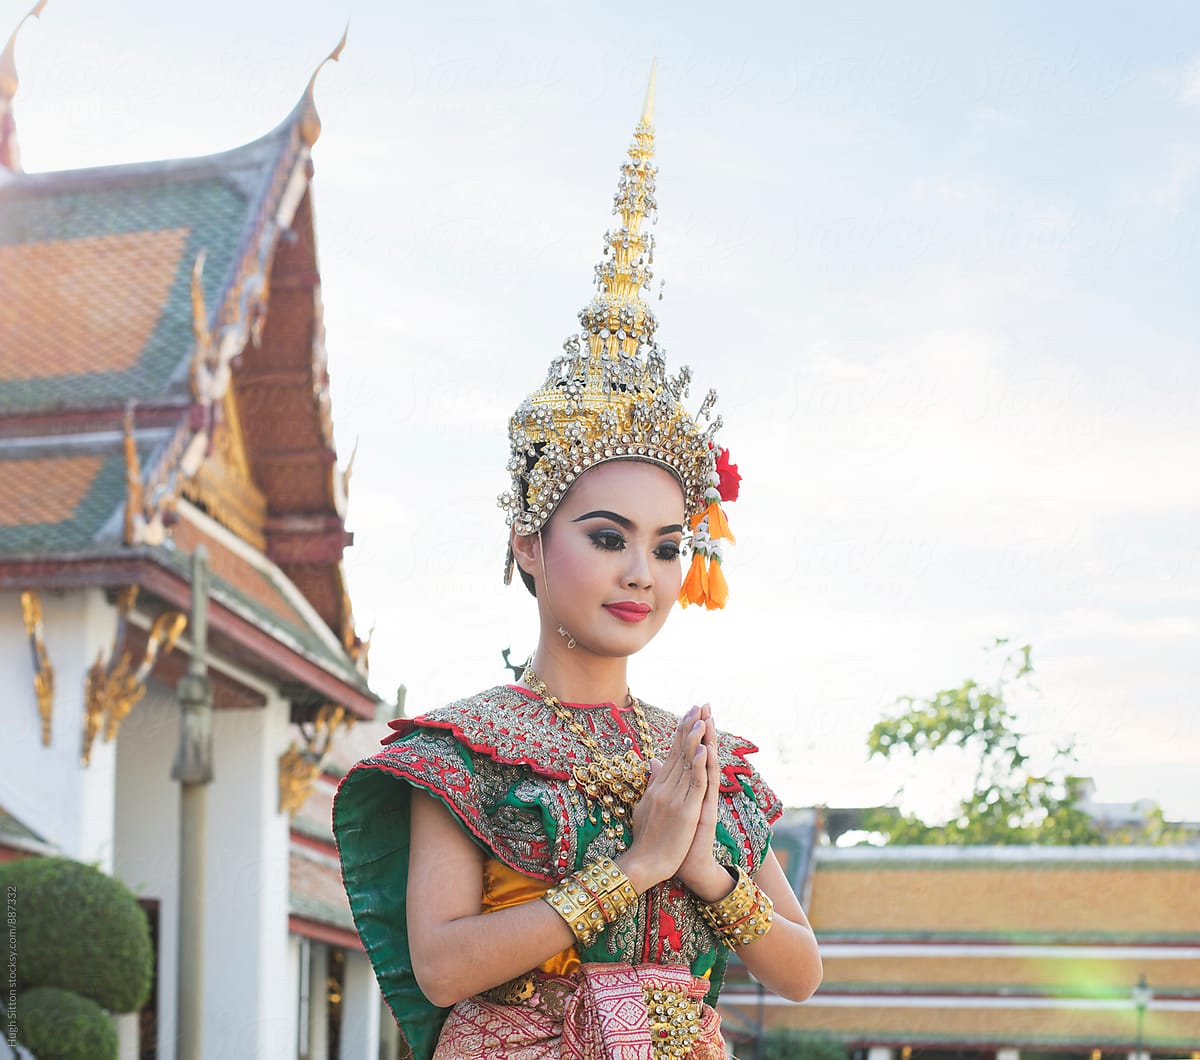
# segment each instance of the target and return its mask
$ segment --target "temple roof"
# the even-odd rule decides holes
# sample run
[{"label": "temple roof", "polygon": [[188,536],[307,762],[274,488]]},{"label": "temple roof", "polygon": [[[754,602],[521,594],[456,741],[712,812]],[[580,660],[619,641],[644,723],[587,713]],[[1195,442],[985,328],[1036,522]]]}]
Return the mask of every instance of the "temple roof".
[{"label": "temple roof", "polygon": [[4,414],[138,403],[191,404],[187,370],[193,346],[190,283],[192,264],[202,249],[206,255],[204,284],[207,305],[217,303],[264,197],[284,136],[278,131],[243,148],[207,158],[150,163],[43,174],[15,174],[0,186],[0,285],[8,294],[0,308],[0,410]]},{"label": "temple roof", "polygon": [[150,564],[186,583],[191,550],[203,539],[213,560],[213,599],[348,685],[358,714],[370,715],[364,646],[355,633],[341,556],[353,537],[344,529],[347,473],[338,468],[333,435],[310,189],[311,147],[319,131],[310,83],[301,101],[279,126],[253,143],[211,156],[37,174],[0,173],[0,420],[0,586],[105,584],[106,561],[114,584]]}]

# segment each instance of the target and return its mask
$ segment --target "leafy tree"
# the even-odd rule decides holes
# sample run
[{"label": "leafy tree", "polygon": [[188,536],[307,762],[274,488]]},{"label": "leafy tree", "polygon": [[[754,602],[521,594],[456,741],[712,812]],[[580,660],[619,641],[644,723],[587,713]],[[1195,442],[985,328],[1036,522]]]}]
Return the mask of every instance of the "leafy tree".
[{"label": "leafy tree", "polygon": [[[919,760],[945,747],[959,747],[973,759],[976,767],[971,791],[960,801],[957,812],[944,824],[929,825],[916,816],[874,811],[865,815],[862,828],[884,834],[892,844],[1092,844],[1102,842],[1093,820],[1078,807],[1082,782],[1067,771],[1075,757],[1071,746],[1056,748],[1046,772],[1035,772],[1023,747],[1024,736],[1006,699],[1007,683],[1025,680],[1033,671],[1030,644],[1020,647],[1019,666],[1009,653],[992,689],[967,679],[960,687],[943,690],[924,700],[905,696],[895,701],[905,707],[897,715],[884,718],[872,728],[868,739],[869,755],[887,758],[904,752]],[[1007,644],[1007,638],[996,638],[992,650]],[[1015,665],[1015,675],[1007,672]]]},{"label": "leafy tree", "polygon": [[1161,807],[1153,804],[1141,825],[1121,827],[1105,835],[1104,842],[1114,845],[1160,845],[1181,844],[1193,841],[1193,835],[1187,827],[1182,826],[1178,823],[1166,821]]}]

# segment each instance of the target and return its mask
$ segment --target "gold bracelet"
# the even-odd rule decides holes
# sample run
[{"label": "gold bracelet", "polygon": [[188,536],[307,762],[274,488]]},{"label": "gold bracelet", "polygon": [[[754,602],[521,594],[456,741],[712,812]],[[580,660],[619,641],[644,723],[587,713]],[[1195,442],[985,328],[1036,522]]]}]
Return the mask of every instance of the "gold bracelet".
[{"label": "gold bracelet", "polygon": [[735,886],[727,896],[716,902],[700,904],[701,913],[714,930],[725,928],[743,919],[749,912],[754,903],[755,898],[753,881],[741,866],[729,866],[728,869],[736,869],[737,875]]},{"label": "gold bracelet", "polygon": [[732,892],[720,901],[712,903],[700,903],[699,907],[702,915],[719,939],[731,949],[751,943],[766,934],[773,920],[773,903],[769,896],[757,885],[741,866],[737,866],[737,882]]},{"label": "gold bracelet", "polygon": [[637,900],[637,894],[627,877],[610,858],[601,857],[545,892],[541,897],[563,918],[582,946],[591,945],[606,926],[625,914]]}]

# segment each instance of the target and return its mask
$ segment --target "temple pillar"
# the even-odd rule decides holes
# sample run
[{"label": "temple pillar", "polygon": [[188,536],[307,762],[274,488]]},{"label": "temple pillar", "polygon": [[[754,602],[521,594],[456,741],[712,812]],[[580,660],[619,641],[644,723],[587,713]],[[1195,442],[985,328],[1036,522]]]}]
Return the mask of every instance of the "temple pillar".
[{"label": "temple pillar", "polygon": [[327,983],[329,964],[329,949],[327,944],[313,941],[310,944],[308,1025],[308,1049],[305,1060],[328,1060],[328,992]]},{"label": "temple pillar", "polygon": [[265,707],[253,709],[220,709],[213,712],[214,779],[208,788],[208,828],[205,867],[204,996],[204,1056],[231,1056],[268,1060],[284,1056],[284,1047],[294,1041],[293,989],[285,974],[288,946],[289,820],[278,809],[278,758],[290,743],[290,705],[272,692]]},{"label": "temple pillar", "polygon": [[[379,1060],[393,1060],[397,1057],[401,1037],[399,1028],[389,1008],[380,993],[378,1018],[379,1032],[379,1045],[378,1054]],[[376,983],[376,993],[378,988]]]},{"label": "temple pillar", "polygon": [[[340,1060],[376,1060],[380,1054],[380,1009],[383,1001],[370,963],[364,951],[347,950],[345,954],[341,1033]],[[390,1012],[386,1017],[391,1021]]]}]

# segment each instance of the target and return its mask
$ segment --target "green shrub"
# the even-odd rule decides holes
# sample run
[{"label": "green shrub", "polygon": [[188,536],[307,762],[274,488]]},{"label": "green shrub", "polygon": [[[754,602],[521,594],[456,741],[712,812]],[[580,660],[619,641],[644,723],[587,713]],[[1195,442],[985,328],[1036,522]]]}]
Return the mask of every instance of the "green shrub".
[{"label": "green shrub", "polygon": [[149,995],[154,964],[147,919],[126,885],[93,867],[65,858],[27,858],[0,865],[0,890],[12,885],[16,890],[18,988],[61,987],[93,1000],[109,1012],[124,1013],[138,1010]]},{"label": "green shrub", "polygon": [[782,1028],[768,1031],[764,1037],[763,1060],[846,1060],[847,1052],[845,1048],[838,1040],[827,1034],[810,1032],[789,1028]]},{"label": "green shrub", "polygon": [[118,1060],[118,1035],[113,1021],[98,1004],[69,990],[52,987],[38,987],[19,993],[17,1001],[17,1035],[20,1042],[32,1051],[39,1060]]}]

